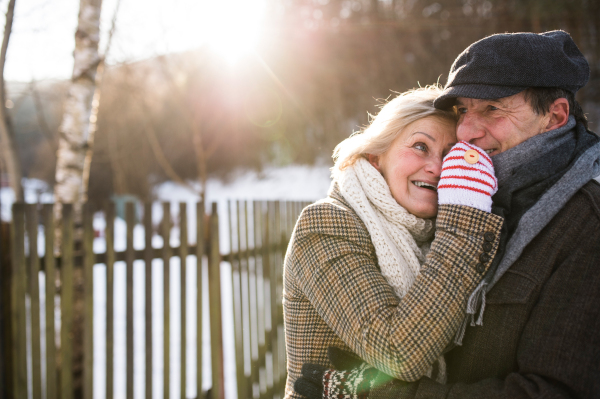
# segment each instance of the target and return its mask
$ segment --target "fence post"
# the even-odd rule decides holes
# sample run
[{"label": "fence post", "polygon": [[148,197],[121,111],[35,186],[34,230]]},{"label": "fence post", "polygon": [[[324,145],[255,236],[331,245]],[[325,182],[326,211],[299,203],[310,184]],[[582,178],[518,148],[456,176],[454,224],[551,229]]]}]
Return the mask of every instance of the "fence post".
[{"label": "fence post", "polygon": [[45,204],[43,210],[45,245],[45,295],[46,347],[46,399],[57,399],[57,384],[56,349],[55,322],[54,318],[56,289],[56,275],[55,264],[54,241],[54,229],[53,204]]},{"label": "fence post", "polygon": [[133,398],[134,394],[134,347],[133,349],[134,332],[133,321],[134,323],[133,308],[133,266],[134,258],[133,235],[135,220],[135,204],[127,201],[125,209],[126,231],[126,252],[125,256],[126,260],[126,398]]},{"label": "fence post", "polygon": [[74,294],[74,262],[73,258],[74,244],[73,231],[74,213],[72,204],[63,204],[62,225],[62,260],[60,272],[61,284],[61,341],[60,356],[61,360],[60,379],[60,398],[69,399],[73,398],[73,316]]},{"label": "fence post", "polygon": [[209,303],[211,342],[212,387],[212,399],[224,399],[224,381],[223,358],[223,342],[222,331],[221,308],[221,290],[220,267],[219,234],[218,223],[217,204],[213,202],[211,211],[210,224],[209,277]]},{"label": "fence post", "polygon": [[259,399],[266,399],[267,382],[266,365],[265,325],[265,308],[266,306],[264,288],[265,286],[263,270],[264,261],[262,255],[264,250],[262,249],[266,245],[264,241],[263,231],[264,223],[261,219],[263,212],[263,202],[254,201],[253,206],[254,247],[256,288],[257,296],[257,339],[258,343],[259,373],[258,381],[259,385]]},{"label": "fence post", "polygon": [[84,229],[83,242],[83,252],[84,256],[83,263],[84,291],[84,326],[83,330],[84,336],[84,368],[83,372],[84,380],[84,388],[83,386],[84,399],[93,399],[93,377],[94,373],[93,348],[93,316],[94,312],[93,277],[94,254],[93,249],[94,232],[93,227],[93,221],[94,213],[91,203],[85,203],[83,209],[83,225]]},{"label": "fence post", "polygon": [[[257,240],[254,234],[256,221],[254,218],[254,207],[249,208],[250,202],[246,200],[244,213],[245,217],[245,235],[246,249],[245,253],[247,276],[249,317],[250,347],[250,352],[251,370],[248,397],[253,399],[254,395],[254,387],[257,386],[260,392],[260,377],[258,351],[258,303],[257,280],[257,258],[256,254]],[[252,250],[250,249],[250,236],[252,236],[253,240]],[[250,230],[250,220],[252,220],[252,230]],[[252,262],[249,261],[253,258]]]},{"label": "fence post", "polygon": [[114,389],[114,264],[115,260],[114,247],[114,234],[115,206],[113,202],[109,202],[105,205],[106,215],[106,227],[105,231],[106,251],[106,296],[107,300],[106,311],[106,316],[107,320],[106,325],[106,399],[113,399]]},{"label": "fence post", "polygon": [[9,224],[0,221],[0,399],[9,399],[12,392],[12,374],[13,370],[12,365],[12,330],[11,325],[11,280],[10,243]]},{"label": "fence post", "polygon": [[11,295],[12,331],[13,359],[13,392],[14,398],[23,398],[27,397],[26,339],[25,335],[26,327],[25,291],[26,283],[26,271],[24,251],[24,204],[19,203],[13,205],[13,222],[11,226],[11,258],[12,262]]},{"label": "fence post", "polygon": [[163,218],[161,224],[161,229],[163,241],[162,257],[163,261],[163,398],[170,398],[170,267],[171,249],[170,245],[171,219],[170,202],[162,202],[163,212]]},{"label": "fence post", "polygon": [[197,387],[197,398],[202,398],[202,349],[203,341],[202,343],[203,330],[202,326],[203,322],[202,301],[203,294],[202,289],[203,258],[205,246],[204,233],[204,220],[205,213],[204,202],[198,202],[196,205],[196,230],[197,228],[196,237],[197,280],[196,284],[197,290],[196,306],[197,314],[197,355],[196,353],[197,369],[196,381]]},{"label": "fence post", "polygon": [[[272,227],[271,209],[272,210],[271,202],[264,202],[261,222],[262,238],[262,259],[263,287],[264,317],[265,353],[271,354],[271,361],[273,364],[273,344],[274,342],[272,333],[273,329],[272,317],[271,292],[271,258],[270,254]],[[274,395],[274,376],[272,381],[267,381],[267,388],[265,396],[271,399]],[[265,371],[267,366],[266,356],[265,358]],[[268,313],[266,311],[268,305]]]},{"label": "fence post", "polygon": [[26,229],[29,241],[29,259],[27,272],[28,274],[28,292],[30,299],[30,329],[32,392],[32,399],[41,399],[42,395],[41,376],[41,350],[40,317],[39,275],[40,267],[38,252],[38,227],[37,204],[28,204],[26,207]]},{"label": "fence post", "polygon": [[271,261],[270,268],[270,274],[271,326],[271,334],[272,346],[271,351],[272,355],[273,375],[273,385],[274,395],[280,395],[281,383],[281,372],[279,339],[278,334],[278,325],[279,319],[277,313],[279,309],[278,300],[279,302],[278,283],[278,247],[280,243],[280,223],[279,204],[276,200],[269,203],[272,217],[270,222],[272,229],[270,236],[270,241],[271,247],[269,256]]},{"label": "fence post", "polygon": [[181,316],[180,321],[181,325],[180,334],[181,339],[180,352],[180,387],[181,385],[180,395],[182,399],[186,399],[186,372],[187,374],[186,365],[186,348],[187,344],[186,323],[187,314],[186,309],[186,285],[188,245],[188,240],[187,231],[188,227],[187,222],[187,204],[181,201],[179,215],[180,237],[180,314]]},{"label": "fence post", "polygon": [[[236,373],[237,394],[239,399],[246,399],[245,376],[243,318],[243,302],[241,292],[241,259],[240,257],[241,251],[239,205],[239,201],[230,201],[228,203],[228,211],[227,211],[229,222],[230,254],[232,293],[233,317],[233,321],[235,345]],[[236,255],[234,257],[234,250]]]},{"label": "fence post", "polygon": [[145,393],[147,399],[152,399],[152,381],[153,361],[152,357],[153,350],[152,327],[152,259],[153,261],[152,244],[153,229],[152,222],[152,203],[148,201],[144,205],[144,221],[145,243],[144,255],[145,265],[145,350],[146,354],[145,363]]}]

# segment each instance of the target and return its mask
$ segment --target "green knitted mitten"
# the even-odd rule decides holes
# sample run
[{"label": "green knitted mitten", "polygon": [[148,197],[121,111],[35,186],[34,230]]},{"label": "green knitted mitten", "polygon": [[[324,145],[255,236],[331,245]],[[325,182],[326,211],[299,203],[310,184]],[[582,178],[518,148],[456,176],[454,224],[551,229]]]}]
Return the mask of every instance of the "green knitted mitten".
[{"label": "green knitted mitten", "polygon": [[331,346],[328,351],[328,356],[335,369],[331,369],[317,364],[304,364],[302,368],[302,376],[295,381],[294,388],[296,392],[310,399],[365,399],[369,397],[372,388],[381,387],[393,379],[366,363],[352,353]]},{"label": "green knitted mitten", "polygon": [[389,382],[392,378],[366,363],[362,363],[359,367],[344,371],[328,369],[323,376],[323,399],[364,399],[368,398],[370,393],[373,388],[379,387]]}]

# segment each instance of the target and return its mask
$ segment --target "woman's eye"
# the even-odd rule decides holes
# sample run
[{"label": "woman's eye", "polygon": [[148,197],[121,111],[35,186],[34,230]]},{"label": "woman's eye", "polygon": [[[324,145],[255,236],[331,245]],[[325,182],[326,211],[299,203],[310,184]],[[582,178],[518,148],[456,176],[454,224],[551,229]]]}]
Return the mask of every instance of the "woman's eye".
[{"label": "woman's eye", "polygon": [[427,150],[427,145],[423,143],[419,142],[414,144],[413,147],[414,148],[421,151],[426,152]]},{"label": "woman's eye", "polygon": [[466,111],[466,108],[462,107],[461,107],[457,108],[457,110],[458,114],[462,114],[466,113],[467,109]]},{"label": "woman's eye", "polygon": [[489,108],[491,111],[499,110],[499,108],[490,105]]}]

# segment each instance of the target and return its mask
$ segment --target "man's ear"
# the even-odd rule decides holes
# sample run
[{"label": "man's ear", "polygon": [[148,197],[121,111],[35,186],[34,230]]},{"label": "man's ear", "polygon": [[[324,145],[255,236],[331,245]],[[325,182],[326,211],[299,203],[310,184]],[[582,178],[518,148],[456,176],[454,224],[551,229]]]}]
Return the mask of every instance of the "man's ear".
[{"label": "man's ear", "polygon": [[371,165],[381,173],[381,169],[379,165],[380,157],[372,154],[368,154],[368,160]]},{"label": "man's ear", "polygon": [[558,98],[550,105],[549,112],[550,117],[544,131],[548,131],[556,129],[563,126],[567,123],[569,116],[569,106],[567,98]]}]

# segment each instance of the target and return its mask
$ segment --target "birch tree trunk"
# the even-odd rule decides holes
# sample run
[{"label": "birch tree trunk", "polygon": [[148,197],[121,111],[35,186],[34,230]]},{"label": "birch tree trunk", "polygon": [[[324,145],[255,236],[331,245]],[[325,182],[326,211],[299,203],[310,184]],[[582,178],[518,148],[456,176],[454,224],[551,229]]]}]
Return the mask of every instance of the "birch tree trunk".
[{"label": "birch tree trunk", "polygon": [[2,149],[2,154],[6,166],[6,170],[9,176],[10,185],[13,190],[16,201],[23,201],[23,196],[21,182],[21,170],[19,161],[16,150],[16,144],[14,138],[9,129],[8,117],[5,106],[6,100],[4,74],[4,69],[7,49],[12,28],[15,4],[16,0],[10,0],[7,8],[4,35],[0,52],[0,141]]},{"label": "birch tree trunk", "polygon": [[[82,204],[86,200],[87,180],[85,173],[89,172],[98,107],[97,78],[98,68],[102,60],[99,53],[100,21],[102,0],[80,0],[80,6],[77,31],[75,35],[74,65],[71,83],[66,99],[63,117],[59,130],[59,135],[54,193],[55,197],[54,213],[56,218],[55,243],[59,249],[62,241],[61,233],[62,227],[62,203],[74,203],[76,229],[75,233],[76,247],[82,238],[81,218]],[[83,334],[84,308],[83,293],[84,277],[81,265],[75,265],[74,274],[74,301],[72,353],[73,381],[72,392],[68,397],[91,398],[93,390],[92,383],[84,383],[84,365]],[[63,391],[62,396],[68,396]]]},{"label": "birch tree trunk", "polygon": [[86,156],[91,153],[91,149],[93,145],[93,133],[96,115],[92,113],[92,101],[96,87],[96,73],[101,60],[98,49],[100,34],[100,17],[102,0],[80,0],[80,6],[78,26],[75,36],[74,65],[71,85],[68,92],[62,122],[59,128],[59,138],[54,192],[55,196],[55,215],[58,223],[62,212],[61,203],[75,203],[76,215],[80,215],[81,205],[85,199],[87,191],[87,178],[83,178],[86,165]]}]

